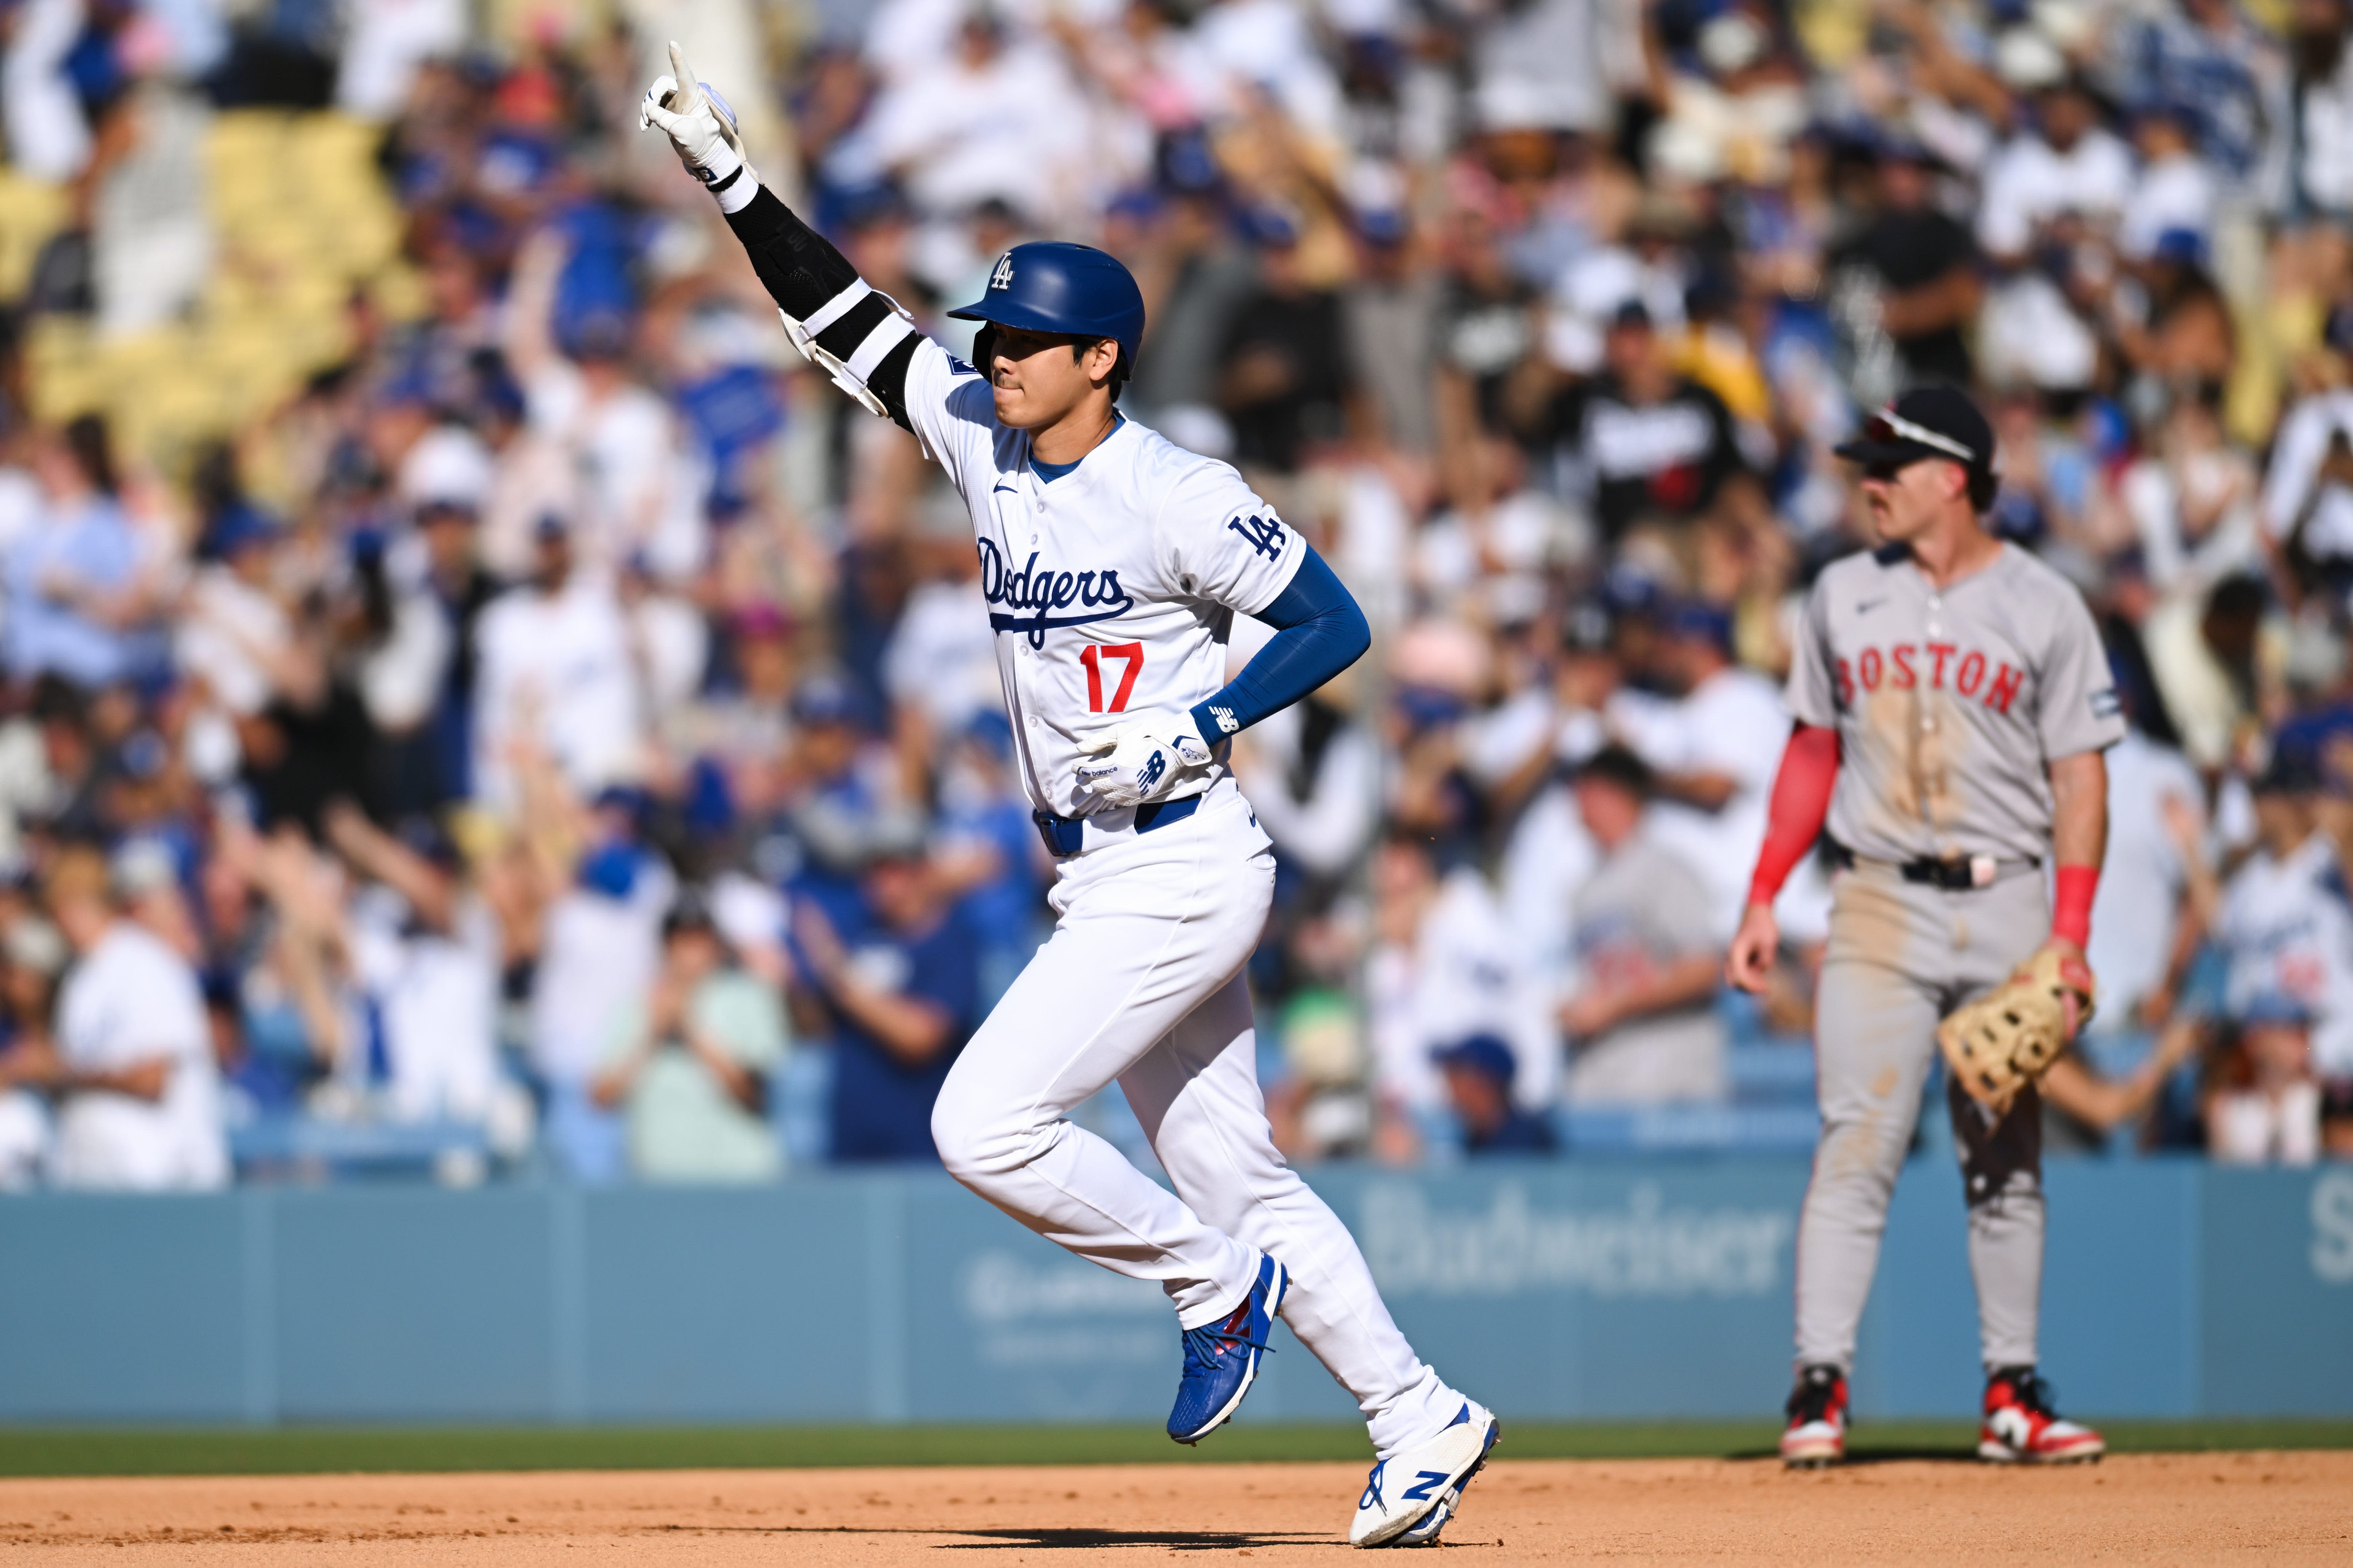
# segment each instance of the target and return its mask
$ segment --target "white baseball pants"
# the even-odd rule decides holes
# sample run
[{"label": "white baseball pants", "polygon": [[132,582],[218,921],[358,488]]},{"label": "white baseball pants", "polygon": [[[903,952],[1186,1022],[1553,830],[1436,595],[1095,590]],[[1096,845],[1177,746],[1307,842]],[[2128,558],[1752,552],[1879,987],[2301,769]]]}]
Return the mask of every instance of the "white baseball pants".
[{"label": "white baseball pants", "polygon": [[[1118,837],[1060,862],[1050,900],[1059,918],[1054,932],[966,1046],[944,1083],[933,1114],[934,1142],[957,1180],[1039,1234],[1118,1274],[1160,1281],[1187,1329],[1228,1316],[1254,1283],[1259,1252],[1272,1254],[1293,1277],[1282,1318],[1359,1404],[1379,1458],[1434,1436],[1463,1403],[1416,1354],[1390,1317],[1352,1236],[1275,1150],[1256,1076],[1254,1019],[1242,968],[1264,926],[1274,875],[1268,840],[1231,781],[1220,781],[1191,818],[1138,836]],[[1068,1113],[1116,1078],[1176,1188],[1173,1194],[1135,1169],[1112,1144],[1069,1121]]]}]

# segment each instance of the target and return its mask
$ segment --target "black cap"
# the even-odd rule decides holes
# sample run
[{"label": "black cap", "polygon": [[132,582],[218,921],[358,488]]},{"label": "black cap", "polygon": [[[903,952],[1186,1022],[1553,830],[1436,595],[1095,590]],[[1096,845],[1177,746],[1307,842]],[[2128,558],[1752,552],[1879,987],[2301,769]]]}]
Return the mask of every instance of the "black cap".
[{"label": "black cap", "polygon": [[2308,748],[2296,746],[2276,746],[2265,767],[2251,781],[2251,792],[2256,795],[2272,795],[2304,796],[2318,793],[2323,782],[2316,759]]},{"label": "black cap", "polygon": [[1975,479],[1992,479],[1995,437],[1986,418],[1965,394],[1948,386],[1915,388],[1866,420],[1862,436],[1835,447],[1836,456],[1857,463],[1898,465],[1933,458],[1960,462]]}]

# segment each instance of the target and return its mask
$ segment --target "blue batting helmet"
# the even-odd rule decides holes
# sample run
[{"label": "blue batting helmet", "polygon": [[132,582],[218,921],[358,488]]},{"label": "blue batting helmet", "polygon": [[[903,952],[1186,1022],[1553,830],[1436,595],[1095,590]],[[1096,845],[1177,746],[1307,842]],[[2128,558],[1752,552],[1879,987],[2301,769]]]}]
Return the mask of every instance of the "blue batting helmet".
[{"label": "blue batting helmet", "polygon": [[1145,326],[1145,306],[1135,279],[1119,260],[1100,249],[1067,242],[1030,242],[1013,247],[997,259],[981,300],[949,311],[949,317],[1041,332],[1115,340],[1132,367]]}]

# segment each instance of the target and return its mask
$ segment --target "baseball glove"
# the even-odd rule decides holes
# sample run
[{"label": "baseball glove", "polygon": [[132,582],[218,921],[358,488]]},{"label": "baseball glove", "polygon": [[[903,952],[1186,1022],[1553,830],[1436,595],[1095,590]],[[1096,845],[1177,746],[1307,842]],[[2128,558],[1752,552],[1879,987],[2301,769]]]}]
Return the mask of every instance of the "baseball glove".
[{"label": "baseball glove", "polygon": [[1956,1010],[1938,1026],[1936,1040],[1956,1079],[1967,1092],[1999,1116],[2006,1111],[2022,1087],[2039,1079],[2094,1013],[2095,980],[2087,966],[2052,949],[2042,950],[1992,992]]}]

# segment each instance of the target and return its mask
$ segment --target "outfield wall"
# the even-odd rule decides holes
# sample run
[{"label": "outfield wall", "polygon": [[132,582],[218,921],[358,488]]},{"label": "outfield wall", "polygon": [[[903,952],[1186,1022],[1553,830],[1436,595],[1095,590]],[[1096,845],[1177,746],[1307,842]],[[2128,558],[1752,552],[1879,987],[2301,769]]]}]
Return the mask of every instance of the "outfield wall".
[{"label": "outfield wall", "polygon": [[[169,1200],[55,1194],[0,1199],[0,1422],[321,1423],[1161,1420],[1174,1384],[1177,1334],[1157,1289],[1076,1263],[938,1175],[823,1175],[751,1191],[545,1188],[259,1190]],[[1794,1162],[1503,1163],[1429,1174],[1319,1171],[1313,1179],[1356,1230],[1398,1320],[1448,1376],[1504,1413],[1562,1419],[1767,1415],[1788,1386],[1792,1241],[1805,1169]],[[2069,1408],[2104,1415],[2353,1415],[2353,1169],[2252,1173],[2158,1161],[2053,1166],[2043,1363]],[[1915,1163],[1899,1191],[1863,1334],[1854,1392],[1866,1415],[1959,1415],[1974,1408],[1977,1347],[1957,1176],[1942,1158]],[[1345,1418],[1351,1405],[1285,1331],[1250,1418]]]}]

